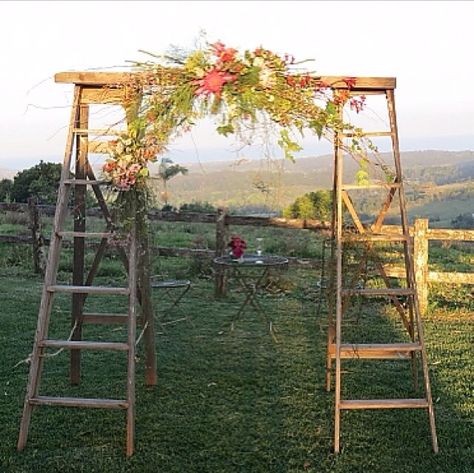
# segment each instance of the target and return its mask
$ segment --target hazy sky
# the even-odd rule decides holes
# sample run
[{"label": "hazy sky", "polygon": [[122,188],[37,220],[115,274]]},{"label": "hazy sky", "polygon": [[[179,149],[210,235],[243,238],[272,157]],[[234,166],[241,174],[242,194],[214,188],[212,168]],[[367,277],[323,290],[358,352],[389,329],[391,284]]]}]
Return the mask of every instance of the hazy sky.
[{"label": "hazy sky", "polygon": [[[396,98],[402,150],[432,148],[453,150],[474,149],[474,62],[472,54],[474,2],[437,1],[403,2],[319,1],[215,1],[169,2],[163,1],[11,2],[1,1],[0,6],[1,97],[0,118],[0,168],[20,169],[33,165],[41,159],[58,161],[62,159],[72,86],[55,84],[52,77],[56,72],[122,66],[129,60],[140,59],[139,49],[162,53],[171,44],[192,47],[201,29],[205,30],[210,41],[220,40],[237,49],[254,48],[261,45],[278,53],[291,53],[298,59],[315,58],[312,68],[322,75],[397,76]],[[229,143],[203,129],[175,146],[177,156],[188,162],[196,159],[195,143],[201,159],[215,157],[229,149]]]}]

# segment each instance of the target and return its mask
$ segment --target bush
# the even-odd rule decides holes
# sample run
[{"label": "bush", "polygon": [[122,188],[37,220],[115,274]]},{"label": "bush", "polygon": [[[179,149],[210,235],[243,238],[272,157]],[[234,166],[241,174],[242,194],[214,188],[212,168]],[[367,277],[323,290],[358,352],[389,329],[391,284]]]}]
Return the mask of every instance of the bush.
[{"label": "bush", "polygon": [[331,218],[332,204],[332,195],[331,191],[321,191],[307,193],[302,196],[297,198],[293,204],[292,204],[283,211],[283,216],[286,218],[314,219],[319,220],[328,220]]},{"label": "bush", "polygon": [[182,204],[179,208],[180,212],[189,212],[210,213],[214,213],[217,211],[216,207],[209,202],[205,201],[193,201],[190,203],[186,203]]}]

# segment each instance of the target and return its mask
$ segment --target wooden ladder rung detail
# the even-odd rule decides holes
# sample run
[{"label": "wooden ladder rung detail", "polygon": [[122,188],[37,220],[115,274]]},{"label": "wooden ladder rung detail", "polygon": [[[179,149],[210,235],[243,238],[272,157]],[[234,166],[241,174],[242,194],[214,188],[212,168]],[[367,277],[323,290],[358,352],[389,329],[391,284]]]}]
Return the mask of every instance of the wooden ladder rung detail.
[{"label": "wooden ladder rung detail", "polygon": [[62,232],[57,232],[57,235],[61,237],[66,237],[72,238],[76,237],[83,238],[110,238],[114,236],[116,234],[109,232],[84,232],[64,231],[60,231]]},{"label": "wooden ladder rung detail", "polygon": [[[421,344],[417,343],[391,343],[387,344],[341,344],[341,359],[405,359],[410,358],[411,353],[421,351]],[[336,354],[336,345],[332,343],[329,347],[329,352],[332,358],[335,358]]]},{"label": "wooden ladder rung detail", "polygon": [[392,183],[377,183],[365,185],[349,184],[343,184],[342,186],[342,190],[366,190],[389,189],[395,189],[400,188],[400,183],[396,182]]},{"label": "wooden ladder rung detail", "polygon": [[79,179],[67,179],[63,181],[64,184],[69,185],[75,186],[76,185],[90,185],[95,186],[104,185],[108,185],[109,183],[108,181],[100,180]]},{"label": "wooden ladder rung detail", "polygon": [[369,297],[390,296],[405,296],[414,295],[415,293],[414,289],[394,288],[378,288],[358,289],[356,288],[350,289],[347,288],[342,290],[342,295],[360,295]]},{"label": "wooden ladder rung detail", "polygon": [[340,408],[348,410],[367,409],[390,409],[413,408],[428,408],[428,403],[426,399],[406,398],[408,399],[379,399],[357,400],[344,400],[340,402]]},{"label": "wooden ladder rung detail", "polygon": [[38,406],[39,405],[53,406],[70,407],[104,408],[107,409],[128,409],[128,402],[125,400],[85,398],[63,397],[41,396],[37,396],[28,400],[29,404]]},{"label": "wooden ladder rung detail", "polygon": [[75,134],[80,135],[84,135],[107,136],[119,136],[126,132],[124,131],[109,129],[93,129],[77,128],[73,128],[72,132]]},{"label": "wooden ladder rung detail", "polygon": [[84,286],[62,285],[52,285],[47,287],[47,292],[55,292],[72,293],[85,294],[108,295],[129,295],[130,291],[129,288],[110,287],[100,286]]},{"label": "wooden ladder rung detail", "polygon": [[98,324],[126,324],[129,318],[128,314],[103,313],[84,313],[82,319],[81,319],[83,323]]},{"label": "wooden ladder rung detail", "polygon": [[43,348],[54,348],[77,349],[103,350],[122,351],[128,351],[129,347],[126,343],[112,342],[83,341],[59,340],[55,340],[47,339],[40,342],[39,346]]}]

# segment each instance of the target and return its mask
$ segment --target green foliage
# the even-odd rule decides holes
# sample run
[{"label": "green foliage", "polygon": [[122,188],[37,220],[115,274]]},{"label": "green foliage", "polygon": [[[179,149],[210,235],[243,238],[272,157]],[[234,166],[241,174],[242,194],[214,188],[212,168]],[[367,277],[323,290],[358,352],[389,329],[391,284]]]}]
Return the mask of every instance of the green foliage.
[{"label": "green foliage", "polygon": [[320,190],[322,191],[310,192],[298,198],[288,207],[284,209],[283,214],[285,218],[299,218],[304,219],[329,220],[331,216],[332,202],[332,192],[325,190]]},{"label": "green foliage", "polygon": [[217,211],[216,207],[209,202],[205,201],[193,201],[190,203],[185,203],[180,206],[179,211],[182,212],[189,212],[210,213],[214,213]]},{"label": "green foliage", "polygon": [[474,218],[473,213],[464,213],[466,214],[461,214],[455,217],[451,222],[452,227],[456,229],[474,229]]},{"label": "green foliage", "polygon": [[56,201],[62,166],[56,163],[47,163],[40,160],[40,163],[32,167],[18,173],[14,178],[11,190],[11,199],[16,202],[27,202],[29,197],[37,197],[40,204],[54,204]]},{"label": "green foliage", "polygon": [[13,181],[9,179],[2,179],[0,182],[0,202],[10,202],[11,200],[11,194],[13,185]]}]

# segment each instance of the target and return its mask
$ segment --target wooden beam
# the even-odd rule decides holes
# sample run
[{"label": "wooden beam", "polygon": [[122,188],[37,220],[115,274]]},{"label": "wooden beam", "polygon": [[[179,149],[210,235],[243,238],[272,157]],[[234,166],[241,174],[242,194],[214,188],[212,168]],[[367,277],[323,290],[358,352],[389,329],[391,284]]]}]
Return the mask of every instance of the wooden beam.
[{"label": "wooden beam", "polygon": [[[84,85],[99,85],[120,86],[140,79],[140,76],[146,75],[142,73],[122,72],[84,72],[60,72],[54,75],[55,82],[60,83],[70,83]],[[396,85],[396,79],[392,77],[355,77],[355,85],[351,87],[352,91],[378,90],[395,89]],[[347,89],[349,88],[345,80],[349,76],[312,76],[335,89]],[[176,73],[180,71],[179,69],[167,68],[163,68],[171,73]]]}]

